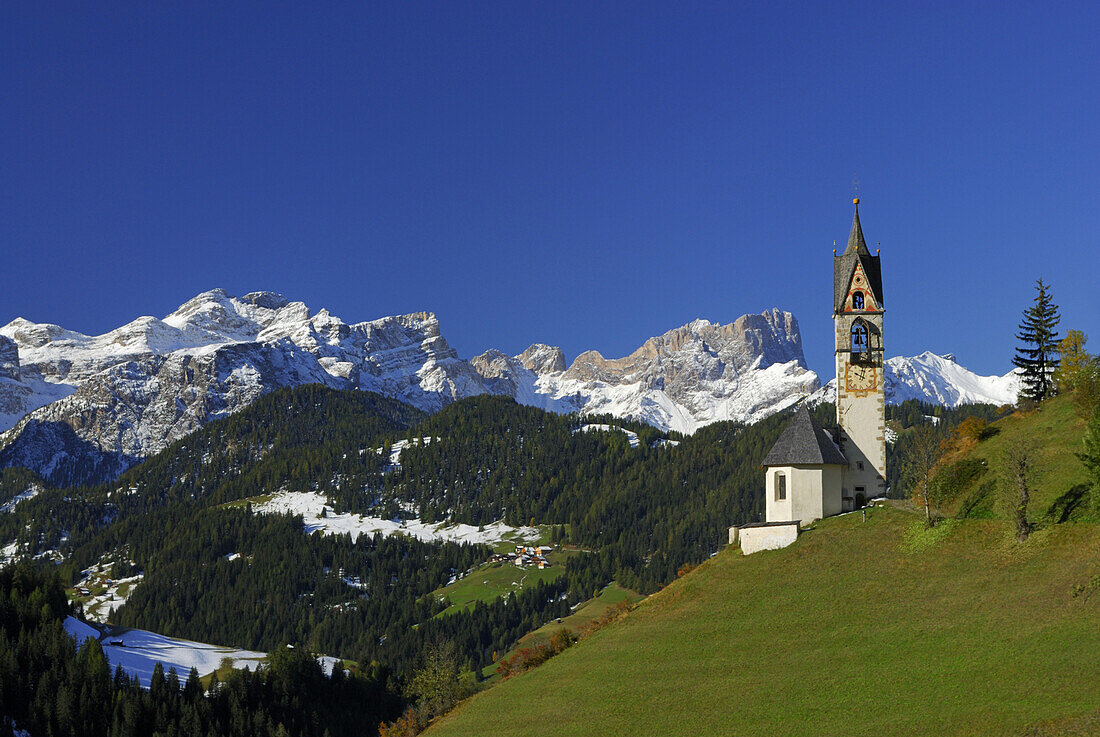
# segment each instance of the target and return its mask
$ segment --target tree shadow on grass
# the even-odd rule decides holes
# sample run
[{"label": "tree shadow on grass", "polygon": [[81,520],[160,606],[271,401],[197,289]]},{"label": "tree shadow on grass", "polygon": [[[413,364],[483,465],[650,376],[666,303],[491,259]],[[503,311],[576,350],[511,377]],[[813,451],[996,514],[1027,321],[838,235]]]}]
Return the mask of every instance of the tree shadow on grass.
[{"label": "tree shadow on grass", "polygon": [[1081,518],[1087,513],[1089,506],[1086,502],[1090,497],[1090,484],[1082,483],[1071,488],[1053,502],[1047,512],[1047,517],[1057,524]]}]

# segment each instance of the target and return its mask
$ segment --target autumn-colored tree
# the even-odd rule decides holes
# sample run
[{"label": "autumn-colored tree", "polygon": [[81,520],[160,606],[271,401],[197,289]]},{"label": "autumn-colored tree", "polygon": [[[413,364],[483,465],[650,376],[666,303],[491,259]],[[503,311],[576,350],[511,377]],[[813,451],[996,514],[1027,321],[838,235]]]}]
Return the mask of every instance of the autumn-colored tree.
[{"label": "autumn-colored tree", "polygon": [[988,421],[979,417],[968,417],[956,426],[952,432],[952,442],[956,449],[961,450],[967,448],[988,437],[990,432],[990,425]]},{"label": "autumn-colored tree", "polygon": [[568,628],[562,628],[552,634],[548,642],[538,642],[531,646],[518,648],[512,656],[500,662],[496,671],[504,680],[536,667],[574,644],[578,639]]},{"label": "autumn-colored tree", "polygon": [[1065,339],[1059,343],[1060,363],[1053,376],[1061,392],[1070,393],[1078,415],[1088,420],[1100,402],[1100,356],[1089,355],[1084,349],[1088,337],[1082,332],[1077,330],[1069,330]]},{"label": "autumn-colored tree", "polygon": [[1081,417],[1087,419],[1100,407],[1100,357],[1092,356],[1088,362],[1084,364],[1075,379],[1072,398],[1077,414]]},{"label": "autumn-colored tree", "polygon": [[1059,363],[1054,373],[1054,380],[1060,392],[1069,392],[1074,390],[1082,372],[1093,359],[1084,349],[1088,337],[1080,330],[1069,330],[1064,338],[1058,343],[1058,351],[1060,355]]},{"label": "autumn-colored tree", "polygon": [[428,725],[422,721],[416,710],[410,707],[406,710],[402,716],[390,723],[382,723],[379,727],[379,737],[415,737]]}]

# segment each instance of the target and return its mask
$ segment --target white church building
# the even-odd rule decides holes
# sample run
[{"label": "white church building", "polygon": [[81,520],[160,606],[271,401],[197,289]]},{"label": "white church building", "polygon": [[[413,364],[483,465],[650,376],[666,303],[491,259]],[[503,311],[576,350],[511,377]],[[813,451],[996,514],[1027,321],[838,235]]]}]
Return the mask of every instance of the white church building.
[{"label": "white church building", "polygon": [[883,298],[879,254],[872,255],[866,245],[859,217],[858,199],[846,250],[838,257],[834,249],[834,329],[837,385],[835,430],[823,428],[804,405],[798,408],[763,462],[765,477],[765,521],[730,528],[730,544],[739,543],[745,555],[760,550],[784,547],[797,539],[800,529],[818,519],[859,508],[868,500],[885,494],[885,406],[883,365]]}]

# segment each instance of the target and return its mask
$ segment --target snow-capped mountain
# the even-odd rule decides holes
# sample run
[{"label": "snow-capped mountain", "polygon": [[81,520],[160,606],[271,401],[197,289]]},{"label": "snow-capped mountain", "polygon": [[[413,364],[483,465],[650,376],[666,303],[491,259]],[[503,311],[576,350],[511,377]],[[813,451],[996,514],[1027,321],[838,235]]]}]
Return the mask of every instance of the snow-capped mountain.
[{"label": "snow-capped mountain", "polygon": [[[953,354],[938,355],[927,351],[915,357],[895,357],[885,360],[885,401],[890,404],[898,404],[911,399],[951,407],[973,403],[986,403],[998,405],[1015,404],[1020,387],[1019,376],[1013,371],[1001,376],[980,376],[958,364]],[[812,396],[810,402],[835,401],[837,382],[834,378]]]},{"label": "snow-capped mountain", "polygon": [[606,359],[596,352],[583,353],[567,368],[561,349],[537,344],[515,357],[493,350],[466,362],[443,339],[435,315],[421,312],[348,325],[325,310],[313,314],[305,305],[266,291],[235,297],[217,289],[195,297],[164,318],[143,317],[101,336],[88,336],[56,326],[17,319],[0,329],[0,431],[0,466],[28,466],[59,485],[109,478],[212,420],[238,410],[275,388],[318,382],[334,388],[372,390],[433,412],[458,399],[484,393],[503,394],[550,410],[612,413],[687,432],[719,419],[754,420],[791,404],[818,387],[816,374],[806,368],[796,318],[778,310],[745,316],[725,327],[700,320],[650,340],[625,359]]},{"label": "snow-capped mountain", "polygon": [[560,412],[606,413],[641,420],[662,428],[691,434],[701,426],[720,420],[755,421],[793,404],[819,387],[817,375],[806,367],[797,320],[791,314],[774,309],[758,315],[746,315],[726,326],[699,320],[648,340],[628,357],[608,360],[594,350],[580,354],[567,369],[560,349],[537,344],[513,359],[493,350],[471,360],[480,373],[494,382],[492,390],[514,396],[518,401]]},{"label": "snow-capped mountain", "polygon": [[0,408],[11,429],[0,437],[0,466],[21,465],[35,470],[56,483],[73,483],[112,476],[212,420],[238,410],[265,393],[279,387],[320,383],[336,388],[370,389],[434,411],[452,400],[484,391],[479,375],[442,340],[434,314],[420,313],[348,325],[323,310],[313,315],[305,305],[265,291],[236,298],[216,289],[196,296],[162,320],[146,316],[104,335],[92,336],[18,319],[0,329],[0,336],[17,346],[18,360],[0,382]]}]

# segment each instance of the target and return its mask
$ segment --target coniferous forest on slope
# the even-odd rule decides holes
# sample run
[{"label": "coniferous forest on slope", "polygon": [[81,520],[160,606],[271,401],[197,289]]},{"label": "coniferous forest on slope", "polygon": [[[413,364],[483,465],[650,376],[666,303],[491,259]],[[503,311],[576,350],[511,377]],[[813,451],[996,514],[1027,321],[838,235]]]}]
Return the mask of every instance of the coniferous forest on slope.
[{"label": "coniferous forest on slope", "polygon": [[331,678],[325,676],[319,663],[307,651],[283,648],[272,654],[268,666],[255,672],[240,670],[230,671],[217,688],[205,689],[195,671],[182,674],[156,667],[146,690],[130,679],[121,669],[112,672],[100,644],[93,639],[78,644],[61,625],[71,610],[59,579],[54,572],[19,563],[0,572],[0,734],[58,735],[128,737],[157,734],[196,737],[203,735],[299,735],[314,737],[364,734],[364,729],[395,712],[399,702],[378,680],[367,677],[348,677],[338,668]]},{"label": "coniferous forest on slope", "polygon": [[[730,525],[758,519],[763,509],[760,463],[786,423],[786,413],[750,426],[719,422],[678,441],[649,426],[616,419],[555,415],[494,396],[460,401],[429,417],[399,402],[363,392],[341,392],[312,386],[274,392],[240,413],[207,426],[106,485],[46,490],[0,517],[0,534],[19,539],[31,554],[57,549],[66,557],[55,569],[67,585],[105,555],[113,555],[120,575],[139,570],[146,576],[111,621],[179,637],[276,652],[286,643],[358,661],[362,678],[388,695],[376,703],[400,704],[405,682],[429,643],[452,642],[464,666],[476,673],[528,632],[562,615],[611,580],[645,594],[673,580],[681,566],[698,563],[717,551]],[[429,594],[489,556],[488,546],[421,542],[407,537],[304,535],[300,517],[254,514],[246,500],[283,490],[318,491],[329,495],[338,510],[389,516],[411,507],[425,521],[553,525],[585,553],[570,557],[560,578],[442,617],[434,616],[447,606]],[[19,468],[0,474],[0,502],[25,490],[35,479]],[[584,425],[602,421],[635,431],[641,440],[635,449],[621,432],[577,432]],[[397,469],[386,469],[389,445],[397,439],[412,439]],[[922,421],[932,408],[903,406],[891,412],[907,424]],[[826,426],[834,418],[831,404],[814,410]],[[346,586],[343,576],[358,577],[361,587]],[[248,565],[226,558],[236,552]]]}]

